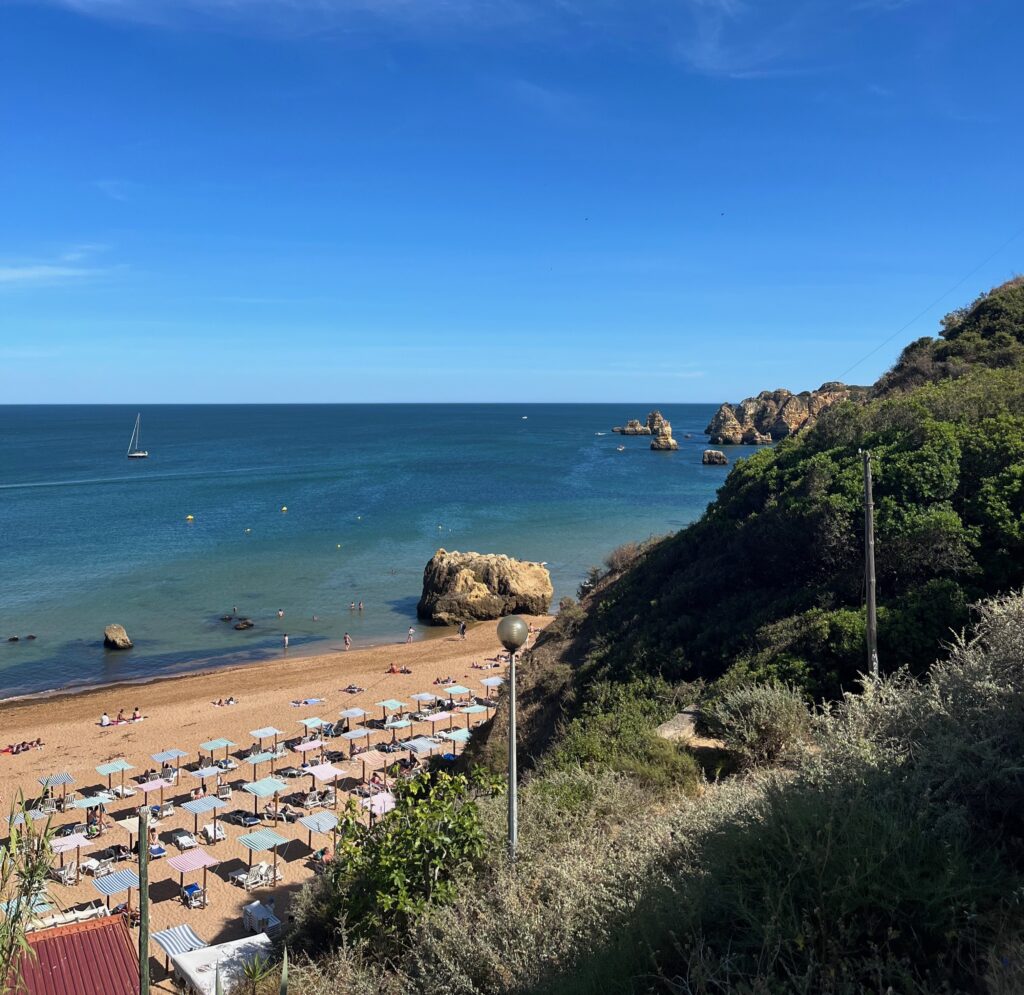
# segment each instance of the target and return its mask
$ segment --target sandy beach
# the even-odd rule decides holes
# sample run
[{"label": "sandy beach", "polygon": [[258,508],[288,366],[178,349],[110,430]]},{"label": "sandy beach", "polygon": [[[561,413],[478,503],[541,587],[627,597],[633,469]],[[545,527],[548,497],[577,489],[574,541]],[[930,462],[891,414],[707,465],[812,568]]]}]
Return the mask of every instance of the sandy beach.
[{"label": "sandy beach", "polygon": [[[106,786],[95,767],[121,757],[136,767],[131,776],[154,766],[150,755],[174,747],[188,752],[183,765],[197,760],[199,743],[224,736],[238,745],[231,753],[248,751],[254,729],[274,725],[292,739],[303,730],[298,720],[313,716],[332,722],[341,710],[358,705],[377,717],[382,713],[373,703],[392,697],[411,704],[410,694],[438,689],[434,680],[450,677],[483,698],[482,678],[503,673],[505,669],[480,670],[472,666],[493,661],[500,649],[493,621],[472,626],[464,640],[453,633],[406,644],[393,644],[310,657],[293,657],[139,684],[90,689],[78,693],[0,703],[0,745],[42,739],[44,748],[0,757],[0,800],[5,816],[19,791],[31,799],[41,794],[38,778],[66,770],[73,776],[78,793]],[[210,871],[207,909],[186,910],[179,899],[178,875],[162,859],[151,863],[152,932],[185,922],[210,944],[243,935],[241,916],[245,903],[273,897],[278,914],[286,920],[289,896],[311,875],[306,831],[300,826],[280,823],[276,830],[297,841],[282,849],[283,882],[249,894],[226,880],[227,874],[248,861],[248,853],[235,839],[248,830],[226,823],[227,839],[205,849],[222,863]],[[100,898],[91,878],[83,875],[78,885],[68,887],[53,881],[49,890],[54,902],[64,909]],[[252,768],[242,761],[227,777],[234,791],[227,811],[253,808],[253,797],[239,788],[252,778]],[[168,840],[172,829],[193,829],[193,816],[179,808],[158,827],[161,841],[172,857],[178,852]],[[129,715],[137,705],[145,717],[143,721],[102,729],[98,722],[104,710],[113,718],[121,708]],[[141,794],[108,805],[108,814],[114,821],[135,813]],[[167,791],[167,800],[186,801],[198,781],[183,773],[178,787]],[[93,848],[128,842],[124,831],[116,825],[106,831]],[[55,826],[84,820],[84,811],[72,810],[54,817]],[[370,744],[390,742],[392,733],[377,729]],[[345,739],[329,740],[327,748],[348,751]],[[429,734],[431,725],[417,722],[411,733]],[[411,669],[411,674],[386,673],[391,664]],[[213,703],[233,695],[239,702],[219,708]],[[296,707],[290,702],[320,698],[320,704]],[[278,764],[299,764],[300,755],[291,753]],[[342,690],[351,683],[366,689],[354,695]],[[309,785],[309,777],[294,781],[295,790]],[[170,991],[162,967],[155,976]],[[529,620],[541,628],[551,619],[545,617]],[[313,836],[314,850],[330,839]],[[471,717],[459,715],[456,723],[463,726]],[[270,774],[265,764],[257,776]]]}]

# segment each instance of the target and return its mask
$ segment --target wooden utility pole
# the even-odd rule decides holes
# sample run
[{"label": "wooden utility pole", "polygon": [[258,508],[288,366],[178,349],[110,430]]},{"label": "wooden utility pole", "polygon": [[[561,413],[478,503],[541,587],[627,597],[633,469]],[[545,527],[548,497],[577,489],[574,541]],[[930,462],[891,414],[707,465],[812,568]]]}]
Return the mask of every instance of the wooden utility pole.
[{"label": "wooden utility pole", "polygon": [[149,848],[148,835],[148,809],[144,804],[139,813],[139,901],[140,921],[139,944],[139,995],[150,995],[149,959],[149,914],[148,869]]},{"label": "wooden utility pole", "polygon": [[864,482],[865,535],[865,579],[867,616],[866,639],[869,671],[874,679],[878,680],[879,672],[877,641],[876,588],[874,548],[874,514],[872,488],[871,455],[869,451],[862,450]]}]

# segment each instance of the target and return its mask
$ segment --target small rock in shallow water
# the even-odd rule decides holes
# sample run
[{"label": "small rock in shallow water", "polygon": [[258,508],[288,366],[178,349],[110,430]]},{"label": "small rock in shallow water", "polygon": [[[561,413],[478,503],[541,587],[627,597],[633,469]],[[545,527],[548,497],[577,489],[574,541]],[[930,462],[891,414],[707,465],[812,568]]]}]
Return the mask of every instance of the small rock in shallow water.
[{"label": "small rock in shallow water", "polygon": [[15,635],[15,636],[8,637],[8,642],[17,642],[21,639],[19,637]]},{"label": "small rock in shallow water", "polygon": [[126,650],[132,648],[132,642],[123,626],[119,624],[110,624],[104,630],[104,647],[117,650]]}]

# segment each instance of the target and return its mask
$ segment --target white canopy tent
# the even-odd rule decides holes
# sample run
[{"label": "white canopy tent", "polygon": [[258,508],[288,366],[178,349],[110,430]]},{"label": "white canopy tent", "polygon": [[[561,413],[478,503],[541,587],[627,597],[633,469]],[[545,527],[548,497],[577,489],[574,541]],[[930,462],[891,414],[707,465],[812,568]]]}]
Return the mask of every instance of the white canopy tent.
[{"label": "white canopy tent", "polygon": [[170,958],[175,974],[184,984],[187,992],[197,995],[214,995],[218,967],[223,990],[229,991],[244,979],[243,973],[245,966],[257,957],[272,959],[273,943],[265,932],[256,935],[178,954],[172,954]]}]

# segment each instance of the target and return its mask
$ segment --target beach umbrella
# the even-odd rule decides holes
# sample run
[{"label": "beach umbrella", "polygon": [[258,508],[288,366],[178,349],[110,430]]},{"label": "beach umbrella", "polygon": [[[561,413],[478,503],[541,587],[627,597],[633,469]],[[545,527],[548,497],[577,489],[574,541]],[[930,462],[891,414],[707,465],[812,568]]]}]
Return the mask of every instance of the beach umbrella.
[{"label": "beach umbrella", "polygon": [[425,704],[435,702],[441,697],[434,692],[417,692],[410,696],[412,700]]},{"label": "beach umbrella", "polygon": [[190,754],[177,748],[170,748],[158,753],[151,755],[151,759],[158,763],[163,767],[173,763],[176,767],[180,774],[180,764],[181,760]]},{"label": "beach umbrella", "polygon": [[216,866],[219,862],[200,848],[194,848],[168,860],[167,864],[173,869],[179,872],[179,880],[180,888],[184,889],[184,875],[202,869],[203,873],[203,907],[206,908],[207,898],[207,872],[210,867]]},{"label": "beach umbrella", "polygon": [[319,728],[325,724],[324,720],[318,717],[309,717],[298,720],[299,724],[303,725],[308,732]]},{"label": "beach umbrella", "polygon": [[[117,825],[121,827],[129,836],[129,850],[134,850],[134,838],[139,835],[139,818],[136,816],[132,816],[117,821]],[[153,820],[148,823],[149,829],[155,829],[162,824],[158,821]]]},{"label": "beach umbrella", "polygon": [[461,728],[447,731],[441,734],[441,738],[456,743],[466,743],[470,738],[472,734],[468,728]]},{"label": "beach umbrella", "polygon": [[293,750],[301,755],[305,762],[306,755],[314,751],[319,750],[322,757],[325,747],[323,742],[318,739],[314,739],[307,742],[299,743],[294,746]]},{"label": "beach umbrella", "polygon": [[287,788],[287,784],[282,780],[272,777],[267,777],[257,781],[248,782],[243,785],[243,790],[254,796],[254,815],[258,815],[258,805],[260,799],[273,797],[275,801],[275,816],[277,812],[277,795]]},{"label": "beach umbrella", "polygon": [[76,851],[76,884],[80,871],[81,853],[82,849],[92,846],[96,841],[90,839],[81,833],[73,833],[66,836],[53,839],[51,843],[51,848],[54,853],[60,856],[60,866],[64,867],[64,855],[72,850]]},{"label": "beach umbrella", "polygon": [[358,727],[344,732],[341,737],[349,742],[350,750],[350,758],[356,741],[360,739],[368,739],[370,735],[370,730],[362,727]]},{"label": "beach umbrella", "polygon": [[223,772],[221,767],[211,765],[203,767],[193,771],[187,771],[190,775],[200,780],[203,791],[205,794],[205,779],[218,776]]},{"label": "beach umbrella", "polygon": [[94,769],[102,776],[107,776],[108,790],[112,790],[112,776],[116,773],[121,773],[120,781],[122,796],[124,795],[124,776],[126,771],[134,769],[133,765],[122,759],[118,759],[113,761],[99,765]]},{"label": "beach umbrella", "polygon": [[151,938],[165,953],[165,966],[169,969],[169,957],[206,948],[209,944],[202,940],[188,925],[179,925],[153,934]]},{"label": "beach umbrella", "polygon": [[492,689],[497,690],[504,682],[504,678],[499,676],[493,676],[481,679],[480,684],[486,688],[486,696],[489,698]]},{"label": "beach umbrella", "polygon": [[430,755],[438,746],[433,740],[425,737],[419,736],[402,742],[402,746],[417,756],[424,754]]},{"label": "beach umbrella", "polygon": [[19,827],[25,824],[26,813],[30,822],[42,821],[48,819],[48,814],[37,808],[35,809],[27,809],[23,811],[19,811],[12,817],[7,817],[7,822],[11,828]]},{"label": "beach umbrella", "polygon": [[454,713],[447,711],[443,711],[427,716],[425,720],[430,723],[433,729],[438,722],[449,721],[449,728],[452,728],[454,721]]},{"label": "beach umbrella", "polygon": [[224,749],[224,760],[228,759],[228,750],[237,744],[225,738],[216,738],[200,744],[200,749],[209,752],[212,760],[215,751],[222,748]]},{"label": "beach umbrella", "polygon": [[250,735],[259,742],[262,747],[262,740],[273,737],[274,741],[274,747],[276,752],[278,745],[278,737],[285,733],[273,726],[269,726],[250,731]]},{"label": "beach umbrella", "polygon": [[372,821],[374,817],[379,818],[395,808],[396,803],[394,795],[389,791],[383,791],[360,800],[360,805],[369,811]]},{"label": "beach umbrella", "polygon": [[262,829],[239,837],[237,841],[249,851],[249,867],[252,867],[252,853],[257,852],[262,852],[272,849],[274,857],[274,882],[277,878],[278,847],[289,842],[288,838],[284,837],[270,829]]},{"label": "beach umbrella", "polygon": [[156,778],[140,785],[140,789],[147,797],[152,791],[159,790],[160,794],[160,804],[163,805],[164,801],[164,792],[166,788],[173,787],[172,783],[162,778]]},{"label": "beach umbrella", "polygon": [[301,817],[298,821],[308,832],[308,845],[312,850],[312,836],[314,832],[321,834],[333,833],[336,847],[336,842],[338,822],[337,816],[332,813],[322,811]]},{"label": "beach umbrella", "polygon": [[447,694],[450,701],[454,702],[454,698],[470,695],[473,693],[470,689],[461,685],[455,684],[449,686],[444,689]]},{"label": "beach umbrella", "polygon": [[52,789],[59,786],[62,790],[62,802],[66,801],[67,785],[75,783],[74,779],[67,771],[40,777],[38,780],[44,789]]},{"label": "beach umbrella", "polygon": [[322,763],[306,769],[305,773],[311,775],[310,789],[313,789],[315,781],[325,782],[329,782],[333,784],[335,789],[334,798],[335,808],[337,805],[337,780],[344,775],[344,771],[328,763]]},{"label": "beach umbrella", "polygon": [[377,750],[370,750],[355,756],[354,760],[358,762],[362,765],[362,780],[366,781],[367,766],[371,770],[386,768],[388,764],[394,763],[396,759],[395,754],[387,754]]},{"label": "beach umbrella", "polygon": [[472,720],[472,716],[488,712],[487,706],[478,704],[472,704],[474,705],[464,706],[459,708],[458,711],[467,716],[467,728],[469,728]]},{"label": "beach umbrella", "polygon": [[382,709],[382,717],[386,720],[388,712],[399,711],[407,707],[405,703],[394,699],[386,699],[375,704]]},{"label": "beach umbrella", "polygon": [[198,833],[198,819],[200,815],[213,812],[214,840],[216,839],[217,809],[227,806],[227,802],[213,795],[209,795],[202,798],[186,802],[180,807],[194,816],[194,833]]},{"label": "beach umbrella", "polygon": [[253,778],[256,779],[256,769],[259,764],[269,761],[271,762],[271,771],[273,774],[273,763],[277,756],[276,752],[265,751],[254,754],[251,754],[244,759],[253,767]]},{"label": "beach umbrella", "polygon": [[395,742],[397,738],[397,731],[400,729],[405,729],[411,727],[412,723],[410,719],[400,719],[396,720],[389,720],[385,722],[384,728],[392,730],[392,742]]},{"label": "beach umbrella", "polygon": [[368,712],[358,707],[350,707],[339,712],[339,716],[345,720],[346,729],[350,728],[352,719],[362,719]]},{"label": "beach umbrella", "polygon": [[131,908],[131,890],[140,888],[140,879],[134,871],[125,869],[93,880],[93,887],[106,897],[106,903],[108,910],[110,906],[110,897],[122,891],[128,891],[127,902],[129,912]]}]

